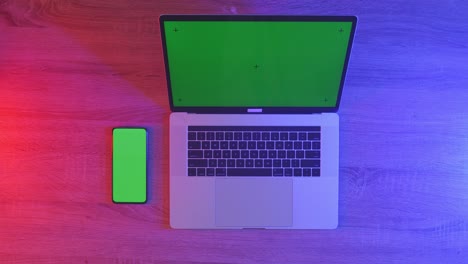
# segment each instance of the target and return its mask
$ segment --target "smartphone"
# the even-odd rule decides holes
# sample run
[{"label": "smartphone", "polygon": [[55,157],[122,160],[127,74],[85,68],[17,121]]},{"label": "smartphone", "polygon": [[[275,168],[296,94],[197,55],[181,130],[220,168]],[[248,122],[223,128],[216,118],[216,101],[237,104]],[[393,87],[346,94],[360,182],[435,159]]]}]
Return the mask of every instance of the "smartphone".
[{"label": "smartphone", "polygon": [[123,127],[113,129],[112,160],[112,199],[114,203],[145,203],[147,199],[147,132],[145,128],[129,128]]}]

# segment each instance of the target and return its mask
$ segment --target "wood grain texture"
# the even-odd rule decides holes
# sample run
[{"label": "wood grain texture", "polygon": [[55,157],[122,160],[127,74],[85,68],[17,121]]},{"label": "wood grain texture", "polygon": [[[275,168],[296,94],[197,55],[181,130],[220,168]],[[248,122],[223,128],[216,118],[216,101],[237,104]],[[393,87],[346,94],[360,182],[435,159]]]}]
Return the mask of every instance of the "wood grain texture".
[{"label": "wood grain texture", "polygon": [[[256,1],[238,0],[222,1],[42,0],[2,0],[0,7],[0,262],[5,263],[468,263],[468,28],[468,2],[462,0],[396,1]],[[228,230],[170,230],[168,222],[168,102],[157,16],[169,13],[358,15],[359,21],[340,109],[340,224],[337,230],[298,230],[294,231]],[[125,125],[143,126],[149,129],[150,146],[149,201],[143,205],[114,205],[111,200],[111,128]]]}]

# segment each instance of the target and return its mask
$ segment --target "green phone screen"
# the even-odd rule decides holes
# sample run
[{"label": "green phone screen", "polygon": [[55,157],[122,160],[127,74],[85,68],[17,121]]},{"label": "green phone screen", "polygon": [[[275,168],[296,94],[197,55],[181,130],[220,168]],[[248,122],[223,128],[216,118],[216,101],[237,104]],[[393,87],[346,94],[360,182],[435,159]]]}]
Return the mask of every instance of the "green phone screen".
[{"label": "green phone screen", "polygon": [[113,192],[112,194],[114,203],[142,203],[146,202],[146,190],[147,152],[146,148],[147,144],[147,136],[146,129],[142,128],[115,128],[113,131]]}]

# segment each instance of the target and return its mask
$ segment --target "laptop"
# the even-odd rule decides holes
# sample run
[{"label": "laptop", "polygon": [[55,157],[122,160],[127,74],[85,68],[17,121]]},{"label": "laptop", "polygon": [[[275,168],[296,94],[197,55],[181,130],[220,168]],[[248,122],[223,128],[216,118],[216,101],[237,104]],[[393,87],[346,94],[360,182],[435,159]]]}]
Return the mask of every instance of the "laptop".
[{"label": "laptop", "polygon": [[280,16],[240,15],[161,15],[160,23],[170,108],[170,224],[171,228],[198,229],[333,229],[338,226],[339,139],[339,123],[338,110],[357,20],[355,16]]}]

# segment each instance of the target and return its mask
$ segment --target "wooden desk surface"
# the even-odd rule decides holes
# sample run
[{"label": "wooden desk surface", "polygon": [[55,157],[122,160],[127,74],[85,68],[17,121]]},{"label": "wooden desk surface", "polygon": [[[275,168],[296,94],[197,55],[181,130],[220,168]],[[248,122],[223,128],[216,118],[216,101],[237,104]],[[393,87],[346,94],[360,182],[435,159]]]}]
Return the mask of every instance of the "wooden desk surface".
[{"label": "wooden desk surface", "polygon": [[[1,0],[0,8],[0,262],[5,263],[421,263],[468,263],[468,2],[463,0],[443,1],[432,0],[398,1],[252,1],[244,0],[214,1],[50,0],[27,1]],[[341,104],[339,226],[338,230],[256,231],[171,230],[169,226],[168,177],[168,101],[157,17],[162,13],[256,14],[288,14],[359,15],[358,27]],[[149,129],[150,146],[149,201],[143,205],[114,205],[111,200],[111,128],[125,125],[145,126]]]}]

